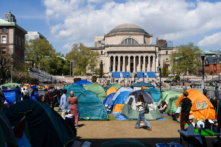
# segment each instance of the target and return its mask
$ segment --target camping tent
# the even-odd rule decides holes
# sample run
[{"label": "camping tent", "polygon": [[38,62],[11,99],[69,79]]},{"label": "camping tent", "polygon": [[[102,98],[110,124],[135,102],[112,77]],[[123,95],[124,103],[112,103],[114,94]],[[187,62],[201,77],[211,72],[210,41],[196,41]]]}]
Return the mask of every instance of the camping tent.
[{"label": "camping tent", "polygon": [[32,147],[49,146],[64,146],[68,143],[75,139],[75,135],[63,118],[55,111],[45,104],[40,102],[27,99],[28,100],[23,100],[23,101],[11,106],[7,109],[4,112],[11,124],[13,128],[17,141],[18,146]]},{"label": "camping tent", "polygon": [[[128,119],[138,119],[139,112],[138,111],[136,108],[137,97],[133,96],[135,95],[130,95],[126,102],[125,103],[121,113],[121,115],[127,118]],[[156,104],[152,103],[147,105],[149,106],[149,113],[144,115],[146,120],[156,120],[162,118],[162,117]],[[151,99],[153,98],[148,98]]]},{"label": "camping tent", "polygon": [[178,99],[182,93],[171,91],[165,91],[167,92],[162,92],[162,101],[164,101],[168,104],[169,103],[169,99],[174,97],[178,97],[176,98]]},{"label": "camping tent", "polygon": [[5,115],[1,110],[0,108],[0,139],[1,137],[0,142],[0,147],[5,147],[6,143],[8,147],[9,146],[17,146],[17,144],[15,136],[10,123],[8,120],[8,119]]},{"label": "camping tent", "polygon": [[139,82],[130,86],[134,88],[136,87],[140,87],[141,89],[142,85],[144,87],[150,87],[154,88],[155,87],[151,84],[143,82]]},{"label": "camping tent", "polygon": [[92,83],[86,80],[82,80],[78,81],[72,84],[72,85],[77,84],[81,86],[85,85],[92,84]]},{"label": "camping tent", "polygon": [[3,90],[3,93],[5,97],[5,99],[11,106],[13,104],[16,99],[15,96],[15,90]]},{"label": "camping tent", "polygon": [[[136,97],[138,97],[138,94],[142,94],[147,103],[153,103],[153,101],[152,97],[150,93],[142,90],[138,90],[133,92],[129,95],[132,95]],[[136,101],[137,103],[137,99],[135,99]]]},{"label": "camping tent", "polygon": [[110,88],[112,84],[110,84],[105,87],[105,92]]},{"label": "camping tent", "polygon": [[121,88],[121,86],[119,84],[115,83],[110,86],[111,87],[115,87],[117,89]]},{"label": "camping tent", "polygon": [[107,108],[111,109],[113,104],[115,100],[121,92],[126,91],[133,92],[134,90],[132,88],[128,87],[121,87],[121,89],[120,87],[114,96],[113,96],[112,100],[109,104]]},{"label": "camping tent", "polygon": [[160,91],[154,88],[150,88],[148,89],[144,89],[144,91],[149,92],[152,96],[152,98],[154,102],[159,102],[161,94]]},{"label": "camping tent", "polygon": [[142,141],[129,139],[118,139],[120,140],[115,140],[102,143],[101,146],[98,147],[152,147],[146,143]]},{"label": "camping tent", "polygon": [[112,93],[106,97],[103,102],[103,104],[106,108],[109,104],[110,103],[111,103],[113,96],[117,93]]},{"label": "camping tent", "polygon": [[121,112],[123,108],[125,101],[128,99],[129,95],[131,92],[127,91],[124,91],[120,93],[114,102],[113,105],[114,109],[113,107],[113,112]]},{"label": "camping tent", "polygon": [[15,83],[7,83],[0,86],[12,87],[14,86],[17,87],[15,86],[21,87],[21,84]]},{"label": "camping tent", "polygon": [[89,90],[93,92],[98,95],[98,96],[102,102],[103,102],[103,101],[106,97],[107,96],[102,86],[98,84],[91,84],[89,85],[85,85],[84,88],[85,90]]},{"label": "camping tent", "polygon": [[108,120],[109,118],[109,117],[106,111],[104,106],[98,96],[94,92],[87,90],[82,93],[81,94],[78,98],[78,107],[79,119],[84,119],[101,120]]},{"label": "camping tent", "polygon": [[[185,90],[189,93],[188,98],[191,100],[192,104],[191,110],[192,110],[194,118],[201,119],[215,119],[215,112],[214,108],[212,104],[207,97],[202,94],[202,93],[197,90],[193,89],[188,89],[190,90]],[[179,106],[181,102],[184,97],[183,94],[182,94],[177,101],[176,104],[177,108]],[[208,107],[204,108],[199,106],[205,106],[206,103]]]},{"label": "camping tent", "polygon": [[117,91],[118,90],[114,87],[110,87],[106,92],[107,96],[112,93],[116,93]]}]

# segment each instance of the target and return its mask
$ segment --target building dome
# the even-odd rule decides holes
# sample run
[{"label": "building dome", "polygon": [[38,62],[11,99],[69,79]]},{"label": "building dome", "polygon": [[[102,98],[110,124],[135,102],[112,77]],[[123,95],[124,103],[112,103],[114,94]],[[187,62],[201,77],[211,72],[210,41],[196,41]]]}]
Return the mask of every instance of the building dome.
[{"label": "building dome", "polygon": [[108,34],[122,32],[132,32],[147,33],[148,34],[145,30],[134,24],[128,23],[124,23],[126,24],[122,24],[117,26],[108,33]]}]

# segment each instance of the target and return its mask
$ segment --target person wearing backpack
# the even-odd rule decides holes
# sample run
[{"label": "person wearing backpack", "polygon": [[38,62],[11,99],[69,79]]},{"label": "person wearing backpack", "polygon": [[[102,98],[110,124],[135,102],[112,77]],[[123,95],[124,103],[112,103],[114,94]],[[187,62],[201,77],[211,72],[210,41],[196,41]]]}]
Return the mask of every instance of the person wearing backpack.
[{"label": "person wearing backpack", "polygon": [[152,129],[152,128],[145,118],[144,115],[146,112],[147,114],[149,110],[148,108],[148,104],[146,103],[144,103],[144,99],[142,94],[139,93],[138,96],[138,100],[136,104],[136,106],[138,109],[139,113],[138,120],[135,126],[135,129],[139,129],[140,121],[143,121],[146,125],[148,128],[147,130],[151,131]]}]

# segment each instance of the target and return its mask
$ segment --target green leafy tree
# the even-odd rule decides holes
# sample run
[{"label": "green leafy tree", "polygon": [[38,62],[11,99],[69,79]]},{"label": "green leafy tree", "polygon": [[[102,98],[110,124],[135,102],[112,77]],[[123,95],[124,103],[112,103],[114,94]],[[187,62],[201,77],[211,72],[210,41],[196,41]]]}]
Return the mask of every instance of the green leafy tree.
[{"label": "green leafy tree", "polygon": [[176,49],[170,56],[170,62],[172,66],[172,71],[175,71],[177,74],[184,73],[186,74],[187,70],[190,73],[194,73],[198,67],[201,67],[201,60],[200,62],[201,51],[198,46],[194,46],[194,44],[192,43],[190,43],[186,45],[181,45],[176,47]]},{"label": "green leafy tree", "polygon": [[24,64],[20,63],[18,64],[16,64],[13,68],[12,79],[14,83],[16,83],[29,82],[30,77],[29,74],[28,70],[27,69]]},{"label": "green leafy tree", "polygon": [[212,70],[211,69],[210,75],[213,75],[214,74]]},{"label": "green leafy tree", "polygon": [[98,52],[91,52],[91,50],[86,47],[81,43],[79,44],[75,44],[72,46],[72,50],[67,54],[66,55],[66,59],[69,60],[74,60],[73,65],[74,63],[74,67],[76,67],[76,69],[74,73],[74,75],[86,75],[86,69],[92,70],[93,69],[98,65],[99,58],[100,56]]},{"label": "green leafy tree", "polygon": [[177,81],[180,81],[180,76],[178,75],[176,75],[175,78]]},{"label": "green leafy tree", "polygon": [[163,67],[161,70],[161,75],[164,76],[168,76],[170,73],[169,69],[167,67]]}]

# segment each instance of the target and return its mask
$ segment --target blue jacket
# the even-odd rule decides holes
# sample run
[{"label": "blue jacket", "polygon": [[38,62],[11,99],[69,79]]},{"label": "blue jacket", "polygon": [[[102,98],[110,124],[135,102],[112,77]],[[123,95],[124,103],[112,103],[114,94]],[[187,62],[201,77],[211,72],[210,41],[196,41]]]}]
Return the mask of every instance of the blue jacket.
[{"label": "blue jacket", "polygon": [[35,90],[34,95],[31,95],[30,99],[37,101],[39,97],[38,91],[37,93]]},{"label": "blue jacket", "polygon": [[15,91],[16,96],[20,96],[21,94],[20,88],[16,88],[14,89]]}]

